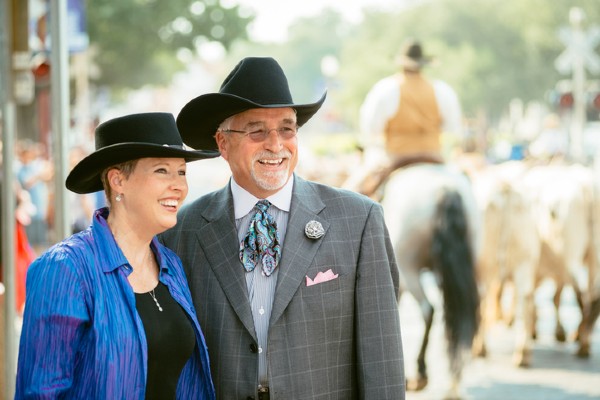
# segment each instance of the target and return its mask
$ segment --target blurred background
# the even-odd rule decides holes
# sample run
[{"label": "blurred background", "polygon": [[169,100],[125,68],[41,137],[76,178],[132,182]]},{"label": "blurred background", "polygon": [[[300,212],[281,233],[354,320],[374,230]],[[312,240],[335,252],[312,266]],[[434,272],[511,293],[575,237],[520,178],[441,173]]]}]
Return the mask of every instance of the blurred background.
[{"label": "blurred background", "polygon": [[[510,162],[579,164],[590,171],[595,180],[600,141],[600,3],[596,0],[317,0],[290,2],[269,0],[0,0],[0,114],[3,152],[2,217],[3,266],[0,276],[0,366],[0,397],[10,395],[18,337],[18,322],[24,299],[24,278],[28,263],[53,243],[88,225],[92,210],[104,204],[102,196],[76,196],[64,190],[64,179],[73,164],[93,150],[94,127],[102,121],[131,112],[166,111],[176,115],[186,102],[201,94],[218,91],[220,83],[237,62],[245,56],[272,56],[279,61],[287,75],[295,103],[313,102],[327,89],[327,101],[313,119],[301,129],[299,173],[307,178],[339,186],[360,158],[359,109],[373,83],[397,71],[395,59],[406,37],[418,38],[435,60],[425,74],[445,81],[456,90],[462,107],[463,130],[443,133],[442,141],[445,158],[470,173]],[[537,392],[486,392],[481,385],[484,380],[489,387],[490,376],[467,379],[467,398],[600,399],[600,353],[597,342],[585,364],[563,364],[565,370],[576,368],[585,388],[580,392],[562,391],[563,397],[552,397],[557,391]],[[218,159],[189,164],[190,199],[226,184],[229,174],[225,161]],[[572,291],[563,295],[573,330],[581,319]],[[536,295],[542,309],[551,306],[555,283]],[[406,398],[439,398],[433,371],[429,390]],[[405,305],[407,318],[406,343],[419,320]],[[551,335],[553,313],[540,312]],[[407,371],[411,370],[415,355],[407,348]],[[509,365],[497,371],[498,377],[515,370]],[[558,380],[576,382],[577,378],[560,375]],[[536,388],[553,382],[534,381]],[[443,344],[443,332],[434,339]],[[439,383],[444,381],[445,372],[440,371]],[[574,357],[567,348],[563,357]],[[502,339],[511,331],[502,330]],[[586,279],[595,272],[586,271]]]}]

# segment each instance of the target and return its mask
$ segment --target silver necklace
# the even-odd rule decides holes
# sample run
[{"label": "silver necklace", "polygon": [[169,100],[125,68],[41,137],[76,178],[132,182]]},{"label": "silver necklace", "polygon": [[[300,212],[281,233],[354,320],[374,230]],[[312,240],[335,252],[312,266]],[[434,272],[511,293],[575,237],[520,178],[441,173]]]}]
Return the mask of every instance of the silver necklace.
[{"label": "silver necklace", "polygon": [[154,289],[153,289],[149,292],[148,292],[154,301],[159,311],[162,312],[163,310],[156,297],[154,291]]},{"label": "silver necklace", "polygon": [[[163,310],[155,295],[155,288],[148,292],[154,301],[159,311],[162,312]],[[150,250],[148,254],[149,254],[149,261],[150,265],[154,266],[154,260],[152,251]]]}]

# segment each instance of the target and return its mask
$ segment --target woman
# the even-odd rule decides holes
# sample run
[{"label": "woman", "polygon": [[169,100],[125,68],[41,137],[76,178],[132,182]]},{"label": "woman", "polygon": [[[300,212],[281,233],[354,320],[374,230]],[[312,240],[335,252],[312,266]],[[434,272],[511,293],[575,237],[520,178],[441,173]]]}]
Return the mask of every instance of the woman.
[{"label": "woman", "polygon": [[155,236],[175,225],[177,212],[187,195],[186,162],[219,156],[217,151],[185,151],[173,115],[165,113],[144,113],[115,118],[98,126],[95,133],[96,151],[79,162],[67,176],[66,187],[77,194],[91,193],[104,189],[108,206],[95,212],[91,226],[52,247],[30,266],[27,278],[27,293],[18,362],[16,398],[139,399],[215,399],[205,341],[196,317],[180,259],[156,240]]}]

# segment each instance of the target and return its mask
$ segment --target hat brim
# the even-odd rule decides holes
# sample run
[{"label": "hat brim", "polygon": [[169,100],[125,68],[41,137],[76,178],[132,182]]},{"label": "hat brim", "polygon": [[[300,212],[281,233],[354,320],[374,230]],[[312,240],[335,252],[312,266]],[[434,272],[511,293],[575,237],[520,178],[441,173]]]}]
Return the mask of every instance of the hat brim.
[{"label": "hat brim", "polygon": [[109,167],[117,164],[142,158],[152,157],[159,158],[183,158],[187,162],[218,157],[221,154],[217,151],[203,150],[193,151],[165,146],[130,142],[132,143],[121,143],[105,147],[94,152],[81,160],[70,172],[65,182],[67,189],[80,194],[92,193],[103,190],[101,175],[104,170]]},{"label": "hat brim", "polygon": [[219,124],[230,116],[255,108],[280,108],[289,107],[296,110],[297,122],[298,126],[304,125],[320,108],[324,102],[327,95],[326,91],[318,101],[308,104],[260,104],[235,95],[222,93],[213,93],[201,95],[187,103],[180,112],[176,119],[178,129],[185,144],[193,148],[216,150],[218,147],[214,137]]},{"label": "hat brim", "polygon": [[433,62],[433,57],[426,56],[422,58],[418,59],[411,58],[403,55],[398,58],[397,63],[400,66],[413,69],[420,69]]}]

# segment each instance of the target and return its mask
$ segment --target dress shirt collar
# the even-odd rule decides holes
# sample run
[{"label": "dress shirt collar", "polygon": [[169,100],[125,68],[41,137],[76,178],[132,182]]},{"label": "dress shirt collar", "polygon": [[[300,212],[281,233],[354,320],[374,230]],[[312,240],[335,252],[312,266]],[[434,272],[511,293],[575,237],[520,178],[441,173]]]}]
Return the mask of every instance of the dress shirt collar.
[{"label": "dress shirt collar", "polygon": [[[249,213],[260,199],[256,197],[240,186],[235,181],[232,176],[230,183],[233,198],[235,213],[235,220],[243,217]],[[282,211],[289,212],[291,203],[292,194],[294,179],[293,175],[284,186],[277,192],[266,199],[273,205]]]}]

